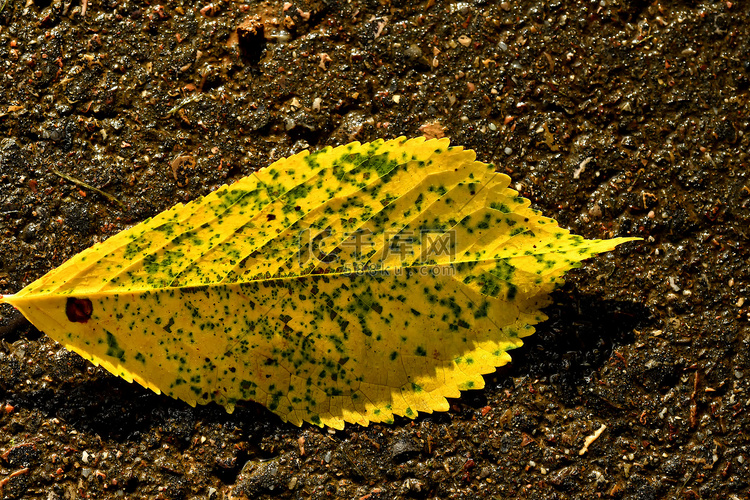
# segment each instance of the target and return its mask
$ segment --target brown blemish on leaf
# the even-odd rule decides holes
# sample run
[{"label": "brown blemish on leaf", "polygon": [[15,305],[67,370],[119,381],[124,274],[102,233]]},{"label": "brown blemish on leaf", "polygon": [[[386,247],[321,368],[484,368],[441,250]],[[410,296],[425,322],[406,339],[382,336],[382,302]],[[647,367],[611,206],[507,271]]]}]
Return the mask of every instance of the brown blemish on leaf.
[{"label": "brown blemish on leaf", "polygon": [[68,298],[66,302],[66,315],[69,321],[74,322],[85,323],[90,319],[93,312],[93,306],[91,300],[88,299]]}]

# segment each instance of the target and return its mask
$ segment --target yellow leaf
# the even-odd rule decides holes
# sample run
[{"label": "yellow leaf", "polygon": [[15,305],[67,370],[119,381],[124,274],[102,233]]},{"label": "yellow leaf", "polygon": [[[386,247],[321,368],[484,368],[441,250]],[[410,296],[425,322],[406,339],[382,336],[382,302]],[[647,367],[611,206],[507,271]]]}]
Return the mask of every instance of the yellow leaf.
[{"label": "yellow leaf", "polygon": [[510,178],[476,159],[472,151],[449,147],[449,140],[398,139],[305,152],[284,159],[192,203],[177,206],[84,251],[14,295],[1,297],[21,311],[37,328],[85,358],[119,376],[192,404],[215,401],[231,412],[238,401],[255,400],[297,426],[304,421],[341,429],[345,423],[392,422],[395,414],[414,418],[417,413],[448,410],[447,398],[484,385],[483,376],[511,360],[508,351],[519,346],[545,316],[540,310],[564,273],[584,259],[635,238],[590,241],[576,236],[529,208],[530,202],[508,187]]}]

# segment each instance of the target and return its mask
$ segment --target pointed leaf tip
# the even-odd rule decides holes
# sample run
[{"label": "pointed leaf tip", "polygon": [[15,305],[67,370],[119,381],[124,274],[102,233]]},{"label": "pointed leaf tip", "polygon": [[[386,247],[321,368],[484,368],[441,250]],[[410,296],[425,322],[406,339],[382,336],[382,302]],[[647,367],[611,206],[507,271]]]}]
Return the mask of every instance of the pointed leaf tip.
[{"label": "pointed leaf tip", "polygon": [[189,204],[177,206],[87,249],[14,295],[13,304],[39,329],[96,364],[121,377],[195,405],[215,401],[231,411],[239,400],[256,400],[287,421],[342,428],[345,423],[393,422],[396,415],[414,418],[420,412],[447,411],[447,398],[484,385],[482,376],[511,360],[508,354],[547,317],[539,310],[549,302],[548,293],[581,261],[629,239],[583,240],[529,208],[530,203],[509,187],[511,178],[476,160],[474,151],[449,147],[449,140],[401,139],[352,144],[291,156]]}]

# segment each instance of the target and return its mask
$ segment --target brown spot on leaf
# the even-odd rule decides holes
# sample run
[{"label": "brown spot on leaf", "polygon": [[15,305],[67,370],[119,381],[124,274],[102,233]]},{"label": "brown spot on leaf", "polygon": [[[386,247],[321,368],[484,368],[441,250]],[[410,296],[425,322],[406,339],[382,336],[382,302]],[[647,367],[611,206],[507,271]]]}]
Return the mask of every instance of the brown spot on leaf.
[{"label": "brown spot on leaf", "polygon": [[76,322],[86,323],[91,316],[93,311],[93,307],[92,302],[88,299],[68,298],[66,302],[66,314],[69,321]]}]

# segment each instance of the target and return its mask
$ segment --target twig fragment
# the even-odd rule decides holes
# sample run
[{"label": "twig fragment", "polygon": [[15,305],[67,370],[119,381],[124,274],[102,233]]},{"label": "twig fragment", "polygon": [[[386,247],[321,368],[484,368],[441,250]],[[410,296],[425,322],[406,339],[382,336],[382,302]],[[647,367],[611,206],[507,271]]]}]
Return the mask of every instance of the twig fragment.
[{"label": "twig fragment", "polygon": [[606,424],[602,424],[600,428],[590,435],[585,438],[584,445],[579,451],[579,455],[584,455],[588,451],[588,447],[596,440],[597,440],[606,428]]},{"label": "twig fragment", "polygon": [[124,204],[119,200],[110,194],[103,191],[80,180],[63,173],[51,167],[52,172],[60,177],[86,189],[93,191],[105,197],[119,206],[124,208]]}]

